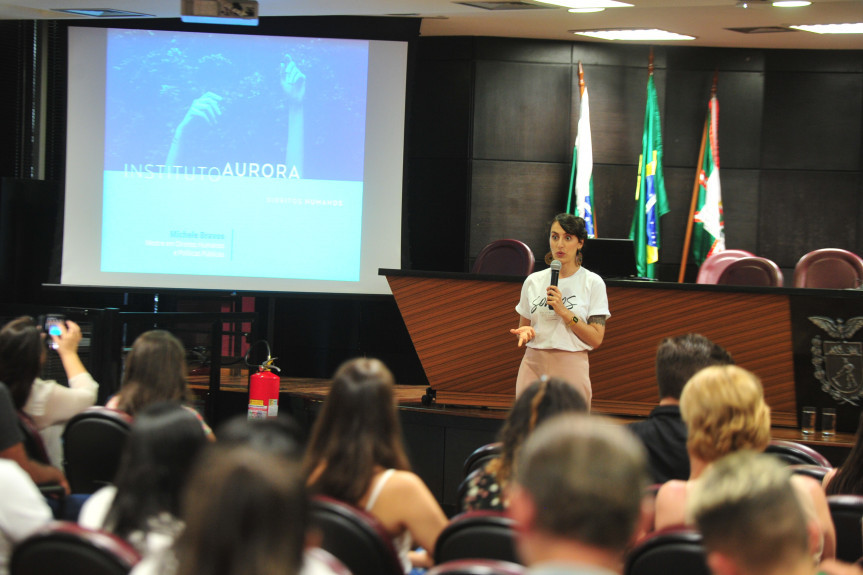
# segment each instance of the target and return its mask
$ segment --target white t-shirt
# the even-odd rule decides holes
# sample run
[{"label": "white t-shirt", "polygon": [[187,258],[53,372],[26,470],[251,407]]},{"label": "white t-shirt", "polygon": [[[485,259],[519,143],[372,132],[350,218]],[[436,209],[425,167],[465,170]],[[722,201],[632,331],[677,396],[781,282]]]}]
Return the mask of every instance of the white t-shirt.
[{"label": "white t-shirt", "polygon": [[[545,269],[528,276],[523,285],[520,300],[515,309],[521,316],[529,319],[536,335],[526,346],[536,349],[555,349],[567,351],[576,351],[591,350],[592,347],[581,341],[570,328],[546,303],[546,291],[551,281],[551,269]],[[559,278],[558,285],[566,307],[578,316],[580,321],[585,321],[592,316],[610,316],[605,285],[601,277],[581,266],[574,274],[566,278]]]},{"label": "white t-shirt", "polygon": [[21,469],[13,460],[0,459],[0,508],[0,574],[5,575],[8,571],[8,560],[13,546],[53,520],[52,511],[28,474]]}]

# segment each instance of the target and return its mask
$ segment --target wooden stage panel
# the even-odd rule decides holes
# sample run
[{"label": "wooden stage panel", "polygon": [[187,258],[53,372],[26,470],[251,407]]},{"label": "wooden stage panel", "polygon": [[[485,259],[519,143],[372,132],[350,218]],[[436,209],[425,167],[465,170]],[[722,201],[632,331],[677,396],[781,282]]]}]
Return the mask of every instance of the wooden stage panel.
[{"label": "wooden stage panel", "polygon": [[[611,312],[604,343],[590,357],[594,405],[598,411],[645,417],[658,401],[654,370],[655,349],[663,337],[693,332],[701,333],[730,350],[737,363],[756,373],[762,379],[775,424],[796,426],[796,412],[790,306],[788,294],[765,290],[710,289],[699,286],[660,285],[637,282],[610,282],[608,293]],[[519,323],[514,308],[521,292],[521,278],[485,278],[460,274],[415,274],[396,272],[386,276],[438,403],[508,408],[513,399],[516,375],[523,352],[508,331]]]},{"label": "wooden stage panel", "polygon": [[792,426],[796,420],[790,308],[787,296],[775,294],[691,291],[607,286],[611,315],[603,344],[590,355],[592,387],[595,399],[643,404],[647,407],[653,407],[659,398],[655,382],[654,363],[656,347],[663,337],[694,332],[700,333],[726,348],[738,364],[756,373],[762,380],[767,401],[777,419]]}]

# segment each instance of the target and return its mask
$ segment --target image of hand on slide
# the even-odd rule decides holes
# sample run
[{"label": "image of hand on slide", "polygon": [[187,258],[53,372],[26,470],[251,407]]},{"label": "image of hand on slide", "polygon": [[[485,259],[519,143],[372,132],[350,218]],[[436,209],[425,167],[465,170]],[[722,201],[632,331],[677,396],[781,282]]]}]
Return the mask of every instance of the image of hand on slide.
[{"label": "image of hand on slide", "polygon": [[[286,165],[298,178],[302,172],[304,140],[304,121],[303,102],[306,90],[306,77],[289,54],[285,54],[279,70],[279,81],[288,101],[288,129],[286,151]],[[223,113],[220,103],[223,99],[221,95],[208,91],[193,101],[182,120],[175,131],[165,164],[174,166],[188,164],[188,157],[194,145],[187,142],[200,135],[206,135],[206,131],[216,126]]]}]

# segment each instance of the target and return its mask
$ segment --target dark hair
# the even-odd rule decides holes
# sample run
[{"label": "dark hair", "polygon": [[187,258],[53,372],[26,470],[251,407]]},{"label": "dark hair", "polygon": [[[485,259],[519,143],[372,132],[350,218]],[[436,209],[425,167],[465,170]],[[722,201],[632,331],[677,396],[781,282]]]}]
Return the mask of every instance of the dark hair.
[{"label": "dark hair", "polygon": [[[559,223],[565,232],[575,236],[582,241],[587,240],[587,234],[586,225],[584,219],[575,215],[566,213],[558,213],[548,225],[548,236],[551,232],[551,228],[555,222]],[[550,250],[545,257],[545,264],[550,265],[554,258]],[[582,250],[578,250],[577,256],[580,262]]]},{"label": "dark hair", "polygon": [[304,441],[303,432],[296,420],[288,416],[281,414],[277,417],[262,419],[249,419],[243,413],[230,419],[224,424],[219,427],[217,435],[220,446],[244,446],[262,452],[278,455],[293,460],[299,461],[302,457]]},{"label": "dark hair", "polygon": [[568,412],[584,413],[588,412],[588,406],[581,392],[563,379],[554,377],[544,377],[531,383],[519,396],[514,403],[500,432],[499,439],[502,445],[500,458],[491,461],[486,467],[487,472],[494,473],[499,484],[505,484],[513,474],[517,454],[525,440],[539,424],[555,415]]},{"label": "dark hair", "polygon": [[315,492],[356,504],[366,492],[374,475],[376,466],[410,471],[410,466],[404,451],[401,428],[393,393],[393,375],[379,359],[359,358],[345,363],[336,371],[331,389],[313,426],[303,467],[306,477],[310,479],[310,488]]},{"label": "dark hair", "polygon": [[15,408],[19,410],[23,408],[29,397],[32,386],[41,369],[42,363],[42,355],[45,350],[45,346],[40,330],[30,317],[19,317],[6,324],[0,331],[0,380],[8,386]]},{"label": "dark hair", "polygon": [[275,454],[264,453],[243,447],[222,447],[217,443],[207,449],[196,465],[184,494],[182,516],[186,525],[175,546],[178,563],[177,575],[235,575],[245,573],[259,575],[294,575],[299,572],[302,564],[306,529],[309,521],[309,506],[299,465]]},{"label": "dark hair", "polygon": [[177,518],[180,513],[180,496],[195,457],[207,441],[201,422],[192,411],[176,402],[163,402],[150,405],[136,416],[121,458],[115,483],[117,492],[105,520],[105,528],[126,539],[134,531],[148,532],[150,523],[164,511]]},{"label": "dark hair", "polygon": [[187,385],[187,369],[183,344],[170,332],[163,330],[150,330],[140,335],[135,341],[125,360],[125,367],[122,386],[120,393],[119,408],[133,416],[140,410],[151,403],[162,401],[186,401],[188,392]]},{"label": "dark hair", "polygon": [[863,495],[863,412],[861,412],[854,443],[847,457],[826,486],[825,491],[827,495],[845,494],[854,495]]},{"label": "dark hair", "polygon": [[679,399],[685,384],[696,373],[705,367],[716,365],[732,365],[734,361],[729,353],[722,347],[702,335],[695,333],[690,333],[684,335],[664,338],[660,343],[657,349],[655,364],[656,376],[659,388],[660,398],[670,398]]}]

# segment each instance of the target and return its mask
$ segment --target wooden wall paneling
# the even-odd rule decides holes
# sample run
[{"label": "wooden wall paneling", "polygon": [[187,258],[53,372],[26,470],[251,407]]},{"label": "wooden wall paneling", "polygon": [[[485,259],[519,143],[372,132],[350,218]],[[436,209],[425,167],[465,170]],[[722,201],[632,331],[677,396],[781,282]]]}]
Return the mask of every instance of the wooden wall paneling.
[{"label": "wooden wall paneling", "polygon": [[470,196],[469,159],[438,159],[412,158],[409,163],[408,193],[406,198],[408,215],[407,222],[410,250],[410,264],[412,269],[443,271],[465,271],[465,247],[469,214],[467,201]]},{"label": "wooden wall paneling", "polygon": [[[585,76],[590,96],[591,127],[594,162],[602,164],[616,164],[636,166],[641,149],[641,139],[643,130],[646,100],[647,70],[647,59],[642,67],[635,68],[615,67],[585,67]],[[665,89],[665,70],[657,69],[654,73],[660,108],[660,114],[664,125]]]},{"label": "wooden wall paneling", "polygon": [[764,50],[765,68],[769,71],[804,72],[826,72],[863,73],[863,50]]},{"label": "wooden wall paneling", "polygon": [[483,247],[494,240],[504,238],[520,239],[531,247],[537,260],[537,269],[544,267],[543,258],[548,249],[547,226],[555,214],[565,211],[570,169],[569,164],[521,162],[477,161],[473,161],[471,206],[471,220],[469,252],[472,259],[476,257]]},{"label": "wooden wall paneling", "polygon": [[[743,249],[758,255],[759,251],[758,240],[758,221],[760,174],[755,170],[743,170],[720,167],[720,180],[722,192],[726,241],[726,248]],[[722,153],[720,142],[720,155]]]},{"label": "wooden wall paneling", "polygon": [[472,61],[475,57],[476,43],[477,39],[474,37],[457,37],[430,36],[426,37],[421,37],[416,44],[417,50],[417,58],[422,62],[436,60],[461,60]]},{"label": "wooden wall paneling", "polygon": [[415,157],[446,157],[467,158],[470,153],[470,121],[472,110],[472,62],[446,60],[444,61],[427,61],[422,63],[422,73],[417,76],[412,96],[413,100],[411,107],[409,154]]},{"label": "wooden wall paneling", "polygon": [[571,155],[569,125],[571,110],[570,78],[571,65],[533,64],[481,60],[476,62],[475,107],[473,127],[473,158],[480,159],[555,162],[566,162]]},{"label": "wooden wall paneling", "polygon": [[759,255],[772,259],[782,268],[793,268],[801,256],[814,249],[832,247],[853,250],[857,247],[861,196],[861,173],[855,172],[764,171],[761,175],[758,215]]},{"label": "wooden wall paneling", "polygon": [[700,333],[726,348],[738,364],[756,373],[762,380],[765,390],[765,397],[780,421],[790,418],[796,421],[796,405],[794,395],[790,311],[787,297],[782,295],[745,293],[690,291],[609,286],[607,290],[612,316],[609,321],[603,346],[590,353],[591,378],[595,400],[602,400],[644,403],[646,408],[656,403],[658,394],[655,381],[654,364],[656,346],[663,337],[694,332]]},{"label": "wooden wall paneling", "polygon": [[711,72],[718,69],[721,74],[731,71],[760,72],[764,70],[764,50],[702,47],[686,47],[682,46],[666,50],[666,65],[668,69]]},{"label": "wooden wall paneling", "polygon": [[863,97],[863,74],[831,73],[769,72],[766,79],[764,100],[770,104],[764,106],[762,169],[784,169],[840,171],[862,169],[861,148],[863,122],[861,118],[861,101]]},{"label": "wooden wall paneling", "polygon": [[[762,72],[728,72],[720,69],[718,76],[717,93],[719,104],[719,152],[721,168],[755,168],[759,166],[761,151],[761,125],[764,76]],[[714,73],[709,71],[669,70],[668,74],[664,139],[666,165],[696,166]]]},{"label": "wooden wall paneling", "polygon": [[[584,66],[615,67],[632,67],[646,70],[651,47],[642,45],[614,45],[606,43],[582,42],[576,42],[571,45],[573,49],[572,60],[576,64],[580,59]],[[653,47],[654,53],[654,64],[656,68],[661,69],[666,67],[666,56],[667,50],[664,46]]]},{"label": "wooden wall paneling", "polygon": [[439,403],[449,403],[448,393],[455,393],[456,403],[508,407],[512,400],[518,367],[523,351],[517,347],[509,330],[518,324],[518,316],[514,309],[520,296],[521,282],[480,281],[455,279],[418,278],[402,276],[388,276],[389,283],[429,382],[437,391]]},{"label": "wooden wall paneling", "polygon": [[635,204],[634,196],[635,192],[637,175],[637,169],[634,159],[632,165],[611,165],[594,163],[593,171],[594,185],[594,210],[597,228],[600,237],[609,238],[628,238]]},{"label": "wooden wall paneling", "polygon": [[542,40],[526,39],[514,43],[510,38],[481,37],[476,40],[476,56],[478,60],[542,63],[557,64],[570,64],[572,56],[572,43]]}]

